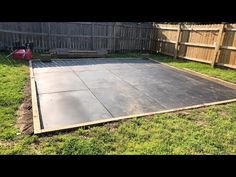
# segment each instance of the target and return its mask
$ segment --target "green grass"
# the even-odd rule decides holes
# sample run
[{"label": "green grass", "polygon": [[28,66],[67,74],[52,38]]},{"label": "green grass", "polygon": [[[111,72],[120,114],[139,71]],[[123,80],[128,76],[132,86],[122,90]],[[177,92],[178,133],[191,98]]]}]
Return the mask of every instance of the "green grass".
[{"label": "green grass", "polygon": [[[0,56],[0,154],[61,154],[65,155],[88,154],[236,154],[236,103],[208,107],[176,113],[156,115],[148,117],[136,118],[124,121],[91,127],[86,129],[80,128],[74,130],[38,136],[17,135],[18,130],[15,128],[16,118],[16,111],[23,99],[23,88],[28,75],[27,63],[23,62],[16,62],[14,66]],[[186,63],[180,62],[172,61],[180,67]],[[191,64],[193,68],[200,68],[202,64],[196,65]],[[216,69],[223,73],[228,73],[228,70]],[[163,61],[165,59],[154,56],[157,59]],[[141,54],[129,54],[128,56],[139,55]],[[126,54],[118,54],[121,56]]]},{"label": "green grass", "polygon": [[16,111],[18,108],[23,99],[23,90],[25,83],[25,82],[28,77],[28,67],[26,62],[24,61],[15,61],[11,60],[11,62],[7,60],[4,56],[1,55],[0,58],[0,139],[13,139],[18,131],[14,126],[16,122]]}]

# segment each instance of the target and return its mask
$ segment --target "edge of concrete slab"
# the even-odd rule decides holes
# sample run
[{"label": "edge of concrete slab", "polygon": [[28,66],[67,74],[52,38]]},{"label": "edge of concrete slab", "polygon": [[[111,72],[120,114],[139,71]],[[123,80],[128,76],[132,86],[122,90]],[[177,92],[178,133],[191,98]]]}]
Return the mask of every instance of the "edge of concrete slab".
[{"label": "edge of concrete slab", "polygon": [[39,106],[37,97],[37,93],[35,80],[32,66],[32,62],[30,59],[29,63],[30,73],[31,91],[32,106],[33,120],[34,134],[42,133],[41,132],[40,120],[39,113]]},{"label": "edge of concrete slab", "polygon": [[[64,130],[72,129],[82,127],[89,126],[97,124],[109,123],[109,122],[122,120],[129,119],[136,117],[140,117],[149,116],[157,114],[168,113],[186,110],[193,109],[210,106],[214,105],[223,104],[234,102],[236,102],[236,98],[227,100],[208,103],[204,103],[202,104],[184,107],[180,108],[165,110],[161,111],[138,114],[126,116],[117,117],[106,119],[100,120],[84,123],[60,127],[47,129],[41,129],[40,122],[39,110],[39,106],[37,96],[37,92],[36,87],[35,80],[32,67],[32,63],[31,61],[29,62],[30,70],[31,88],[32,102],[33,116],[34,130],[34,134],[39,134],[53,132]],[[185,69],[180,69],[157,61],[149,58],[144,57],[146,58],[143,59],[148,59],[155,62],[167,67],[173,68],[179,71],[189,73],[200,77],[220,84],[231,88],[236,89],[236,84],[235,84],[205,75],[206,74],[201,74],[197,72],[191,70]]]},{"label": "edge of concrete slab", "polygon": [[206,75],[186,68],[180,68],[182,69],[172,66],[169,65],[158,61],[150,58],[148,57],[144,57],[144,59],[147,59],[155,62],[167,67],[172,68],[176,70],[181,71],[181,72],[190,74],[206,79],[216,83],[220,84],[229,88],[236,89],[236,84],[226,81],[225,81],[221,79]]},{"label": "edge of concrete slab", "polygon": [[175,112],[180,111],[186,110],[193,109],[210,106],[214,105],[223,104],[234,102],[236,102],[236,98],[234,99],[226,100],[222,101],[207,103],[196,105],[179,108],[166,110],[161,111],[138,114],[126,116],[117,117],[106,119],[94,121],[91,122],[78,124],[66,126],[56,127],[58,128],[43,129],[39,132],[38,132],[34,134],[39,134],[53,132],[64,130],[72,129],[82,127],[89,126],[97,124],[109,123],[110,122],[122,120],[134,118],[136,117],[137,118],[141,117],[154,115],[159,114]]},{"label": "edge of concrete slab", "polygon": [[[81,58],[77,57],[79,58],[53,58],[50,60],[54,61],[69,60],[79,60],[94,59],[102,59],[100,60],[105,59],[121,59],[119,60],[131,59],[135,60],[136,59],[143,59],[141,57],[137,58],[139,57],[128,57],[124,58],[120,57],[114,58],[116,57],[112,58],[106,57],[92,58],[93,57],[89,58]],[[34,59],[30,61],[41,61],[41,59],[37,58]]]}]

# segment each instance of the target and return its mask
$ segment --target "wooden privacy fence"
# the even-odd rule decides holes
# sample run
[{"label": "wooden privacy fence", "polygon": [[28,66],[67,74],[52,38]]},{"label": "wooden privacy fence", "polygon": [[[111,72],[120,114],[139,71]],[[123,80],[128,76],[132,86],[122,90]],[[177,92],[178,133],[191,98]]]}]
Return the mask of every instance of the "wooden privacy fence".
[{"label": "wooden privacy fence", "polygon": [[151,43],[152,35],[152,29],[153,31],[152,23],[138,23],[102,22],[68,22],[64,23],[48,22],[11,22],[4,23],[3,21],[0,25],[0,41],[6,45],[11,46],[13,41],[20,41],[21,43],[32,42],[34,43],[34,51],[41,52],[46,51],[52,48],[71,48],[85,50],[107,49],[109,51],[143,50],[149,51]]},{"label": "wooden privacy fence", "polygon": [[236,39],[235,35],[236,29],[236,24],[224,24],[202,25],[182,25],[158,24],[154,24],[154,36],[151,50],[155,51],[172,56],[175,58],[179,57],[180,58],[212,64],[210,65],[214,66],[215,64],[220,65],[232,68],[236,68]]},{"label": "wooden privacy fence", "polygon": [[19,41],[23,44],[27,42],[34,42],[34,51],[39,52],[46,51],[53,48],[71,48],[83,50],[88,50],[105,49],[109,51],[147,51],[158,52],[172,56],[175,58],[182,58],[211,64],[213,66],[216,64],[232,68],[236,68],[236,39],[235,35],[236,31],[236,24],[223,24],[201,25],[179,25],[146,23],[116,22],[68,22],[64,23],[52,22],[0,22],[0,43],[5,45],[12,46],[13,42]]}]

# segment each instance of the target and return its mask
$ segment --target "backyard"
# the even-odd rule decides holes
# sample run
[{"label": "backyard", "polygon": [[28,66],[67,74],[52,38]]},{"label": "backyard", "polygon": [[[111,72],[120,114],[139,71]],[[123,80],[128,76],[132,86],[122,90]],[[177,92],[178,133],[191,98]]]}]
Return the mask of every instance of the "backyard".
[{"label": "backyard", "polygon": [[[29,70],[27,61],[10,61],[5,58],[5,55],[1,55],[0,60],[0,154],[61,154],[65,155],[76,154],[236,154],[236,103],[231,103],[223,105],[218,105],[202,108],[171,113],[162,114],[137,118],[83,128],[78,128],[74,130],[36,135],[30,135],[20,134],[20,130],[16,127],[17,123],[17,110],[26,98],[24,88],[29,78]],[[210,65],[188,61],[160,55],[150,55],[150,58],[178,68],[185,68],[215,77],[229,82],[236,83],[236,73],[234,70],[219,68],[211,68]],[[142,57],[141,53],[116,53],[108,55],[111,57]]]}]

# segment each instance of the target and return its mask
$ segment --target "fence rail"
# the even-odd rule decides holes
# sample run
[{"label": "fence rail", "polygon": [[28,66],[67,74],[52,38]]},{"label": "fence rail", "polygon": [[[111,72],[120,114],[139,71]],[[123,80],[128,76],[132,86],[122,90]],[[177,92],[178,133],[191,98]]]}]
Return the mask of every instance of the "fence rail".
[{"label": "fence rail", "polygon": [[236,24],[223,24],[201,25],[181,25],[159,24],[154,25],[155,36],[153,40],[153,45],[151,50],[156,52],[157,51],[164,54],[172,56],[176,58],[183,58],[189,60],[197,61],[211,64],[212,66],[217,65],[225,66],[236,69],[236,35],[235,37],[236,29]]},{"label": "fence rail", "polygon": [[220,65],[232,68],[236,68],[236,24],[222,24],[200,25],[179,25],[148,23],[141,23],[117,22],[65,22],[67,23],[51,22],[0,22],[0,43],[8,46],[12,46],[13,42],[19,41],[23,44],[27,42],[34,42],[34,51],[39,52],[43,52],[53,48],[71,48],[83,50],[105,49],[109,51],[152,51],[161,53],[172,56],[175,58],[183,58],[190,60],[208,63],[212,65]]},{"label": "fence rail", "polygon": [[24,22],[14,22],[10,23],[6,22],[2,22],[0,25],[0,42],[1,42],[8,46],[12,46],[13,42],[19,41],[23,44],[27,42],[34,42],[34,51],[39,52],[43,52],[48,50],[52,48],[72,48],[84,50],[105,49],[112,51],[139,50],[149,51],[151,43],[152,37],[151,37],[153,28],[152,27],[152,23],[143,23],[139,24],[137,23],[103,22],[69,22],[63,23],[41,22],[28,23]]}]

